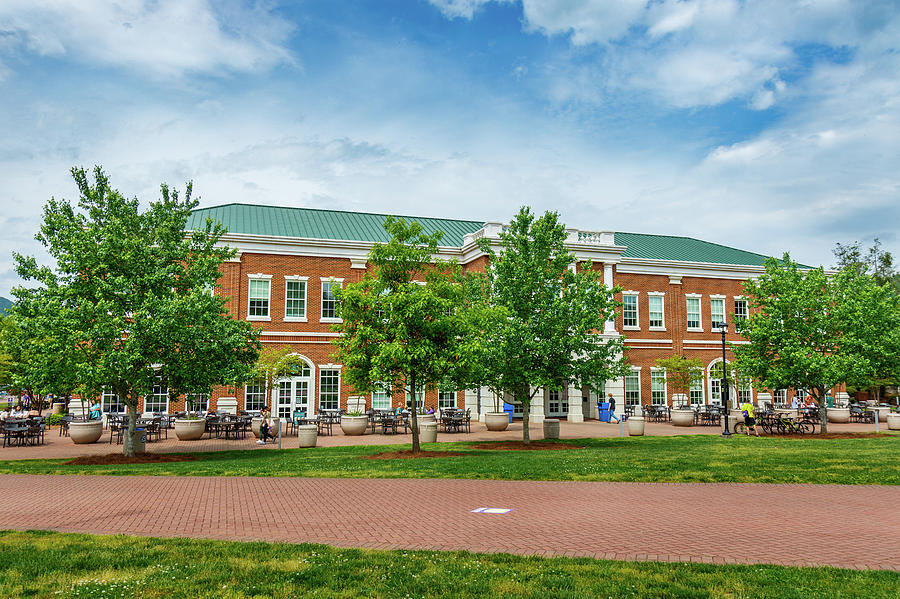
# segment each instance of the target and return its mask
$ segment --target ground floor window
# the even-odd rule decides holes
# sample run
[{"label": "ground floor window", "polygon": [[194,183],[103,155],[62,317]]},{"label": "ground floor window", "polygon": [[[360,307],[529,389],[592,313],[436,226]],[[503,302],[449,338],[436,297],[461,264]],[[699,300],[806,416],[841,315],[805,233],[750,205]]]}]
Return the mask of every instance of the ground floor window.
[{"label": "ground floor window", "polygon": [[786,389],[779,389],[774,391],[773,397],[773,401],[778,404],[782,404],[786,403]]},{"label": "ground floor window", "polygon": [[391,387],[389,383],[385,382],[376,382],[374,388],[372,395],[372,408],[378,410],[388,410],[392,408],[391,401]]},{"label": "ground floor window", "polygon": [[666,405],[667,399],[666,374],[664,370],[651,370],[651,398],[652,404],[659,405]]},{"label": "ground floor window", "polygon": [[244,403],[244,410],[249,411],[258,411],[262,410],[266,403],[266,390],[264,382],[261,381],[254,384],[249,384],[245,386]]},{"label": "ground floor window", "polygon": [[186,394],[186,409],[189,409],[195,412],[204,412],[208,411],[209,405],[209,394],[203,393],[199,394]]},{"label": "ground floor window", "polygon": [[738,392],[738,400],[740,404],[746,403],[748,402],[752,403],[752,387],[748,384],[739,387]]},{"label": "ground floor window", "polygon": [[451,408],[456,407],[456,398],[457,394],[456,391],[439,390],[438,395],[438,406],[441,408]]},{"label": "ground floor window", "polygon": [[567,415],[568,411],[568,403],[564,397],[562,390],[548,390],[548,404],[547,411],[549,416]]},{"label": "ground floor window", "polygon": [[168,411],[168,404],[169,394],[168,389],[161,377],[156,377],[150,392],[144,399],[144,412],[150,412],[159,413]]},{"label": "ground floor window", "polygon": [[340,401],[340,371],[337,369],[320,369],[319,392],[319,410],[335,410],[339,409]]},{"label": "ground floor window", "polygon": [[634,371],[624,376],[625,405],[641,405],[640,376],[640,371]]},{"label": "ground floor window", "polygon": [[692,405],[701,404],[705,404],[704,398],[703,383],[702,379],[697,381],[693,382],[690,388],[690,402]]},{"label": "ground floor window", "polygon": [[[419,410],[424,409],[425,391],[424,386],[422,386],[417,389],[415,394],[416,398],[415,404],[418,411]],[[411,405],[411,397],[409,392],[407,389],[406,394],[406,406],[408,409]]]},{"label": "ground floor window", "polygon": [[104,413],[122,413],[126,412],[126,408],[125,404],[121,402],[118,396],[112,390],[105,389],[102,394],[101,401],[102,409]]}]

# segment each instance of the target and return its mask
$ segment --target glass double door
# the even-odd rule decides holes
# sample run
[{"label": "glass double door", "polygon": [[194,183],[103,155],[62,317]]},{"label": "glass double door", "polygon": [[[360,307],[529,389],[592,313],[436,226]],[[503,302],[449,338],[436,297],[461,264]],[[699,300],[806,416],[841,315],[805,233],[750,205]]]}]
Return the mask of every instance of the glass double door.
[{"label": "glass double door", "polygon": [[308,377],[291,377],[277,381],[277,388],[276,415],[281,418],[291,418],[296,410],[304,411],[307,416],[311,416],[313,412],[310,400],[311,379]]}]

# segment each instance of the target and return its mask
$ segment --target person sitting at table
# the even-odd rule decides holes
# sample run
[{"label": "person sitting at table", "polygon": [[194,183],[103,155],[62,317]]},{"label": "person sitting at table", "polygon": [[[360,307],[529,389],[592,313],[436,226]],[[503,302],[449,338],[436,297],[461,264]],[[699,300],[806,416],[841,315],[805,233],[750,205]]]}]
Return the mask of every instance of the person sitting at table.
[{"label": "person sitting at table", "polygon": [[95,420],[102,418],[102,409],[99,400],[94,399],[90,405],[89,414],[89,420]]},{"label": "person sitting at table", "polygon": [[798,398],[796,395],[792,398],[791,407],[792,409],[796,409],[799,407],[800,403]]},{"label": "person sitting at table", "polygon": [[23,409],[21,404],[16,404],[13,410],[9,416],[11,418],[25,418],[26,414]]},{"label": "person sitting at table", "polygon": [[817,404],[813,398],[809,395],[807,395],[804,401],[804,406],[807,407],[817,407]]},{"label": "person sitting at table", "polygon": [[217,413],[211,408],[213,407],[209,407],[205,415],[208,418],[213,418],[217,416]]},{"label": "person sitting at table", "polygon": [[8,407],[9,406],[5,407],[4,407],[2,411],[0,411],[0,421],[3,421],[7,419],[10,415],[10,411]]},{"label": "person sitting at table", "polygon": [[267,440],[270,435],[271,419],[271,414],[267,406],[264,406],[261,411],[261,416],[262,420],[260,424],[260,432],[261,438],[257,442],[257,444],[266,444]]}]

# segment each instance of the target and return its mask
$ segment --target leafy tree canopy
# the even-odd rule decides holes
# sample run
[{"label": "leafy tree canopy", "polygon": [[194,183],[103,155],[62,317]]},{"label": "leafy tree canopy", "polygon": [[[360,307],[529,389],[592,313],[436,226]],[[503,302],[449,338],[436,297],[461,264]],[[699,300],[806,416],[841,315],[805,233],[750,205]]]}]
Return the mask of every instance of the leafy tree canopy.
[{"label": "leafy tree canopy", "polygon": [[[668,383],[672,388],[675,393],[684,394],[688,394],[692,385],[697,382],[703,380],[703,363],[697,359],[689,359],[682,355],[674,355],[667,358],[660,358],[655,361],[656,366],[665,370],[666,378]],[[718,372],[721,373],[721,367]]]}]

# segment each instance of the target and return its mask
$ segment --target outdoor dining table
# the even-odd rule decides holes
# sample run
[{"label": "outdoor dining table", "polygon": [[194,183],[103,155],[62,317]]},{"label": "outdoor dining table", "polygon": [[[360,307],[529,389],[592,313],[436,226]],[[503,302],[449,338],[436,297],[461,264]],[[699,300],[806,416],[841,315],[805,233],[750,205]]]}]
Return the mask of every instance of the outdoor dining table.
[{"label": "outdoor dining table", "polygon": [[29,427],[24,421],[10,423],[8,420],[4,425],[4,446],[11,446],[14,444],[19,446],[24,445]]}]

